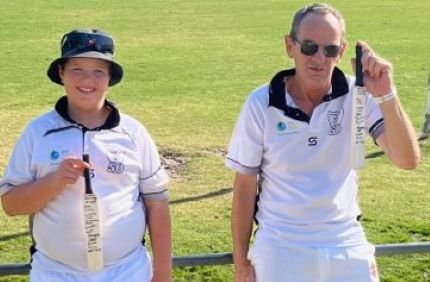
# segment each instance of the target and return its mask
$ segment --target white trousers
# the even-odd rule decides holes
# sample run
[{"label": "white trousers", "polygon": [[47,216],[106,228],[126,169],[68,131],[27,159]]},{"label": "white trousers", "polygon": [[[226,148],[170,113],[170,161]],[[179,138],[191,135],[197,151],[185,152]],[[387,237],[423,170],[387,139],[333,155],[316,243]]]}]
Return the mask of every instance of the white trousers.
[{"label": "white trousers", "polygon": [[372,282],[379,281],[374,255],[374,246],[367,244],[362,246],[327,248],[287,247],[279,247],[260,240],[251,247],[248,254],[248,258],[254,267],[258,282],[346,282]]},{"label": "white trousers", "polygon": [[98,272],[84,272],[75,270],[67,266],[49,258],[40,252],[37,252],[33,254],[32,268],[30,272],[30,281],[33,282],[113,282],[150,282],[152,277],[152,271],[151,260],[145,247],[139,246],[117,265],[109,266]]}]

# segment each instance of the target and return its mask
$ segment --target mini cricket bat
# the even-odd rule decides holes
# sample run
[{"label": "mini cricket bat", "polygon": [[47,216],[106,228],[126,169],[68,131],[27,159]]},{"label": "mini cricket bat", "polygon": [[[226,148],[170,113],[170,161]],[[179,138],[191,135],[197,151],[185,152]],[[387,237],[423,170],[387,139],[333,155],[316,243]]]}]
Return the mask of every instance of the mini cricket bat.
[{"label": "mini cricket bat", "polygon": [[[99,212],[98,208],[97,199],[93,192],[91,182],[90,170],[85,168],[84,172],[85,184],[84,209],[85,230],[87,237],[87,259],[88,267],[90,271],[97,271],[102,269],[104,265],[103,259],[102,248],[102,244],[100,236],[100,225]],[[88,153],[83,153],[83,161],[89,163],[89,157]]]},{"label": "mini cricket bat", "polygon": [[356,47],[356,80],[352,95],[352,115],[351,124],[352,134],[351,138],[352,142],[351,151],[351,164],[353,169],[360,169],[364,166],[365,162],[365,147],[366,127],[365,123],[366,107],[366,92],[363,81],[363,73],[361,60],[362,56],[362,47],[357,44]]}]

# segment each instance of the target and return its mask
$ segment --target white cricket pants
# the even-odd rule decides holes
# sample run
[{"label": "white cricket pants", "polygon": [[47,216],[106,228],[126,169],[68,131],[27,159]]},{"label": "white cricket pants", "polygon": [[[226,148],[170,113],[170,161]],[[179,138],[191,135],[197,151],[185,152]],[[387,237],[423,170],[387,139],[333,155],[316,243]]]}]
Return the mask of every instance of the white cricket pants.
[{"label": "white cricket pants", "polygon": [[30,281],[33,282],[113,282],[150,282],[152,277],[152,271],[151,260],[145,247],[139,246],[118,265],[110,266],[105,267],[103,270],[96,272],[84,272],[75,270],[47,257],[40,252],[33,253],[32,269],[30,272]]},{"label": "white cricket pants", "polygon": [[372,282],[379,281],[374,255],[374,247],[368,244],[363,246],[350,247],[322,248],[292,247],[284,247],[274,246],[261,240],[253,244],[248,253],[248,258],[254,267],[258,282],[365,282]]}]

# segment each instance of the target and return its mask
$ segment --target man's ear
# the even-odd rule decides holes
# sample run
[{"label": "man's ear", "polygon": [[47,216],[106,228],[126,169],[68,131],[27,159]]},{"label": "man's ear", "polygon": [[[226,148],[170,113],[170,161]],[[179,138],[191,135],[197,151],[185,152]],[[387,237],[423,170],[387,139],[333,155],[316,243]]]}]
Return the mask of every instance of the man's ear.
[{"label": "man's ear", "polygon": [[341,43],[341,49],[337,60],[339,63],[342,59],[345,53],[348,46],[346,41],[344,39]]},{"label": "man's ear", "polygon": [[295,42],[287,33],[284,37],[285,48],[289,58],[293,58],[293,49]]}]

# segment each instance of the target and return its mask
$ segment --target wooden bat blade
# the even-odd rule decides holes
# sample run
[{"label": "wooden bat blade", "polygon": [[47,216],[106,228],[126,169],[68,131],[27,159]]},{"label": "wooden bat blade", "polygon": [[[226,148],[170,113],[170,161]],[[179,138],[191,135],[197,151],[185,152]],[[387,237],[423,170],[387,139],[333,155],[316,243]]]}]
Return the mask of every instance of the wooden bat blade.
[{"label": "wooden bat blade", "polygon": [[365,147],[366,127],[365,123],[366,103],[366,92],[364,87],[359,86],[355,86],[353,90],[352,97],[352,119],[351,128],[352,132],[351,161],[351,165],[353,169],[360,169],[364,167],[365,161]]},{"label": "wooden bat blade", "polygon": [[[88,267],[90,271],[98,271],[102,269],[104,265],[102,250],[102,244],[100,234],[100,228],[99,211],[98,206],[97,199],[92,190],[90,170],[87,168],[85,168],[84,173],[85,183],[84,206],[84,213],[85,231],[87,238],[87,259]],[[83,161],[89,163],[89,154],[84,152],[83,157]]]},{"label": "wooden bat blade", "polygon": [[97,199],[94,194],[85,194],[84,199],[84,210],[85,230],[87,237],[87,253],[88,267],[90,271],[98,271],[102,269],[104,265],[102,250],[102,246],[100,234],[100,230],[99,213],[98,208]]}]

